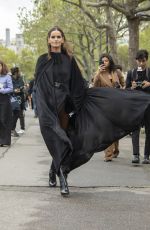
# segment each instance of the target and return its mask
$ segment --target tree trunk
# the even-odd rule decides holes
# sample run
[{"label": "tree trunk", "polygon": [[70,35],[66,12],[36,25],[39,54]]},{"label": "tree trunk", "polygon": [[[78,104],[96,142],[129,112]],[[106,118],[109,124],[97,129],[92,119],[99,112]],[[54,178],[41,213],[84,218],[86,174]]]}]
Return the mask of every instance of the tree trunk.
[{"label": "tree trunk", "polygon": [[79,40],[79,44],[81,52],[82,61],[85,74],[85,76],[88,80],[89,78],[89,77],[91,74],[88,63],[87,56],[87,52],[86,54],[83,40],[83,36],[81,35],[80,35],[78,37]]},{"label": "tree trunk", "polygon": [[138,18],[131,19],[127,18],[128,22],[129,32],[129,66],[130,68],[134,68],[136,65],[135,57],[136,55],[137,50],[138,52],[139,46],[139,26],[140,22]]},{"label": "tree trunk", "polygon": [[111,26],[107,29],[106,33],[108,37],[108,40],[110,48],[110,52],[112,56],[115,63],[117,64],[118,62],[117,47],[117,45],[116,40],[117,42],[116,36],[116,32],[114,23],[113,19],[112,10],[111,12],[110,7],[106,7],[106,12],[108,24]]}]

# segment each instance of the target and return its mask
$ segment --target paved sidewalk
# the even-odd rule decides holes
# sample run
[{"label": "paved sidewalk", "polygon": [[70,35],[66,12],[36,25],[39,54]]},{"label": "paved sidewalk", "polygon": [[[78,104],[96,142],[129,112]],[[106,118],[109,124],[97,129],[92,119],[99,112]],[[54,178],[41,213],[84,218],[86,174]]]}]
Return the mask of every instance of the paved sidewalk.
[{"label": "paved sidewalk", "polygon": [[[150,165],[140,165],[135,167],[131,164],[132,152],[131,139],[128,135],[120,141],[120,156],[112,162],[104,162],[104,152],[96,153],[90,162],[75,170],[70,173],[68,180],[70,188],[70,197],[66,199],[60,196],[59,188],[48,188],[48,174],[51,158],[41,136],[38,121],[38,119],[33,118],[33,111],[26,111],[26,124],[27,128],[25,133],[18,138],[13,138],[11,148],[0,148],[0,205],[1,203],[0,214],[1,218],[0,225],[0,229],[5,230],[85,230],[131,230],[150,230]],[[141,141],[141,152],[143,153],[144,138],[142,134]]]}]

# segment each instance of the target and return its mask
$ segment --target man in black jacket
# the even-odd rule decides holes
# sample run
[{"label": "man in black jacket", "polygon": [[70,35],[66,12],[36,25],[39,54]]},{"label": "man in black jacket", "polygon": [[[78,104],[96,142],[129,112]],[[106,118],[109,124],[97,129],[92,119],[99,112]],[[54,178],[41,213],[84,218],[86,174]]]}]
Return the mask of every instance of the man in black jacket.
[{"label": "man in black jacket", "polygon": [[[126,88],[130,88],[133,90],[141,90],[150,93],[150,68],[147,67],[148,55],[148,54],[147,50],[139,50],[136,55],[137,68],[136,68],[132,70],[128,71],[126,81]],[[146,114],[149,114],[144,117],[145,135],[145,142],[144,157],[143,164],[150,164],[149,156],[150,154],[150,108],[148,108]],[[132,163],[135,164],[141,163],[140,162],[139,142],[140,131],[141,127],[138,127],[140,128],[131,133],[133,134],[132,135],[133,155]]]}]

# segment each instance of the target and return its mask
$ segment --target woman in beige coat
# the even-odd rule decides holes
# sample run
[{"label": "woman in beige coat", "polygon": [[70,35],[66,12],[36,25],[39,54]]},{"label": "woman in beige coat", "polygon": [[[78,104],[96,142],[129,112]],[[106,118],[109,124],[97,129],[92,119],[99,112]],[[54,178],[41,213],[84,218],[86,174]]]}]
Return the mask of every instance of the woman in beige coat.
[{"label": "woman in beige coat", "polygon": [[[94,77],[93,86],[96,87],[102,87],[117,88],[121,88],[125,86],[124,76],[120,70],[121,69],[116,68],[116,67],[112,58],[109,54],[102,54],[100,58],[99,63],[100,64],[98,70],[95,75]],[[113,157],[117,157],[119,153],[119,141],[117,141],[115,142],[105,150],[105,160],[106,162],[111,161]]]}]

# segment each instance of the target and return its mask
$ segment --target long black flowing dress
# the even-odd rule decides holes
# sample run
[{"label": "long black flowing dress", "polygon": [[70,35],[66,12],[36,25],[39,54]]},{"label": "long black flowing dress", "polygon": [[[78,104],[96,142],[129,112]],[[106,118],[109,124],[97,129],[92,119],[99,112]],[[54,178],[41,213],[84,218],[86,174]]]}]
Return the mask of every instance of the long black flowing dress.
[{"label": "long black flowing dress", "polygon": [[[47,54],[40,56],[37,62],[36,69],[36,100],[39,118],[41,132],[48,149],[54,161],[55,167],[58,173],[61,164],[66,164],[66,171],[68,172],[85,163],[91,158],[94,153],[105,149],[113,142],[123,137],[138,127],[143,120],[145,112],[150,103],[150,95],[143,92],[110,88],[88,88],[86,83],[80,71],[74,58],[61,53],[52,53],[50,61]],[[69,122],[70,124],[67,131],[65,131],[61,128],[58,116],[59,112],[64,107],[67,113],[74,112]]]},{"label": "long black flowing dress", "polygon": [[0,145],[10,145],[11,143],[11,133],[12,117],[12,111],[10,101],[10,96],[7,94],[1,94],[0,92]]}]

